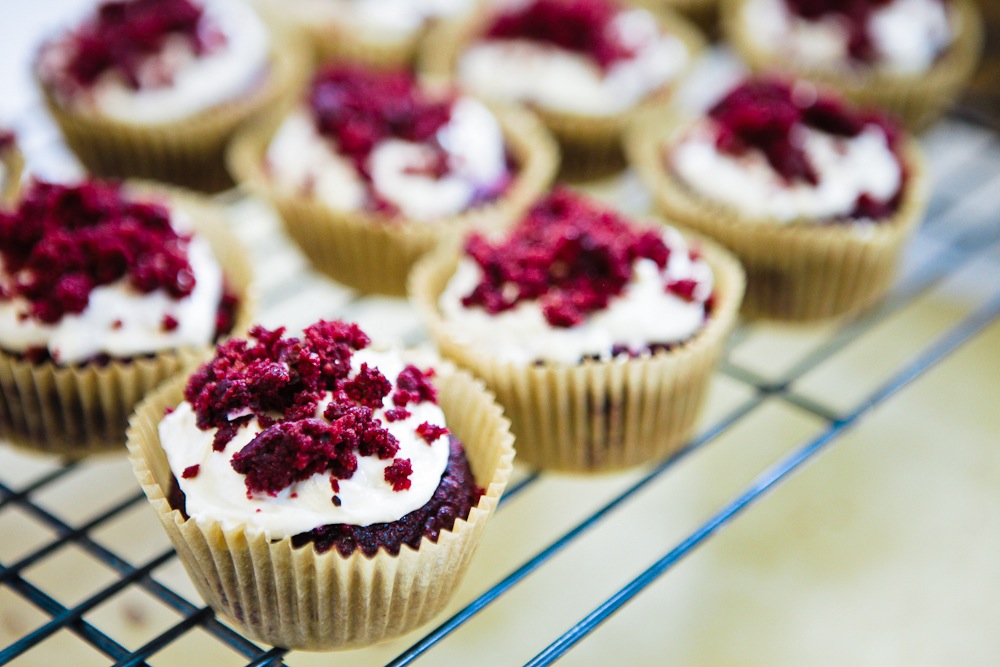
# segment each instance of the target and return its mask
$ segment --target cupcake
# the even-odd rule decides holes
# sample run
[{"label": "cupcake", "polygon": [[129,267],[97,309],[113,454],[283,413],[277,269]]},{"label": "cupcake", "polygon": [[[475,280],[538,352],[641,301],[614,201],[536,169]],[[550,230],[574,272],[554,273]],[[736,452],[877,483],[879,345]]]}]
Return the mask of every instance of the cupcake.
[{"label": "cupcake", "polygon": [[410,280],[411,295],[443,354],[482,377],[510,417],[520,459],[539,467],[568,471],[591,472],[623,468],[663,457],[676,450],[692,432],[713,370],[735,320],[743,288],[743,274],[737,262],[720,247],[661,224],[635,222],[567,190],[558,189],[540,201],[506,236],[472,235],[462,247],[444,246],[418,264]]},{"label": "cupcake", "polygon": [[211,192],[232,186],[223,162],[223,149],[235,130],[248,119],[274,110],[292,97],[304,74],[305,62],[294,45],[272,33],[248,4],[237,0],[105,0],[75,28],[44,43],[34,64],[48,107],[73,151],[90,172],[103,176],[152,178]]},{"label": "cupcake", "polygon": [[889,289],[904,240],[916,229],[926,208],[927,189],[919,149],[898,127],[881,115],[852,109],[807,83],[790,83],[769,79],[754,79],[739,85],[700,118],[650,123],[633,128],[628,144],[631,159],[664,215],[714,238],[732,250],[745,265],[749,279],[743,314],[791,320],[810,320],[863,310]]},{"label": "cupcake", "polygon": [[237,138],[229,155],[234,176],[277,208],[290,234],[317,268],[359,291],[404,295],[406,277],[415,259],[443,237],[473,226],[502,225],[525,209],[533,198],[548,186],[556,170],[557,152],[553,141],[536,119],[524,110],[488,107],[473,98],[450,91],[419,86],[410,73],[336,65],[317,72],[306,99],[275,128],[273,123],[251,128]]},{"label": "cupcake", "polygon": [[0,436],[26,448],[73,457],[122,447],[128,415],[145,393],[203,353],[221,335],[246,326],[252,305],[249,290],[251,270],[241,246],[226,230],[220,211],[195,197],[178,193],[97,181],[66,185],[31,181],[13,210],[0,212]]},{"label": "cupcake", "polygon": [[398,68],[412,64],[421,42],[432,25],[442,21],[454,20],[470,13],[480,0],[261,0],[264,11],[290,23],[308,36],[315,54],[320,61],[348,61],[386,68]]},{"label": "cupcake", "polygon": [[21,185],[21,176],[24,160],[16,142],[16,137],[12,132],[0,130],[0,205],[12,203],[16,197]]},{"label": "cupcake", "polygon": [[398,354],[370,349],[368,336],[352,323],[322,321],[305,329],[302,338],[284,336],[284,329],[252,328],[249,339],[231,340],[187,380],[172,381],[144,402],[131,420],[128,443],[134,470],[196,587],[208,604],[251,638],[293,649],[326,650],[364,646],[401,635],[424,623],[441,610],[460,581],[486,523],[497,504],[512,469],[513,449],[507,423],[483,385],[464,373],[443,368],[440,373],[409,364]]},{"label": "cupcake", "polygon": [[861,106],[882,108],[900,117],[911,130],[922,130],[938,119],[951,105],[973,73],[982,43],[982,23],[973,0],[857,0],[849,3],[833,0],[724,0],[723,29],[737,52],[755,70],[776,69],[835,88]]},{"label": "cupcake", "polygon": [[525,103],[534,109],[562,144],[564,176],[585,178],[609,173],[624,167],[620,146],[622,129],[638,111],[666,106],[678,80],[688,68],[704,42],[695,28],[667,10],[655,12],[620,5],[612,0],[533,0],[526,2],[504,2],[465,21],[442,25],[428,43],[421,65],[428,76],[458,81],[462,86],[487,100]]}]

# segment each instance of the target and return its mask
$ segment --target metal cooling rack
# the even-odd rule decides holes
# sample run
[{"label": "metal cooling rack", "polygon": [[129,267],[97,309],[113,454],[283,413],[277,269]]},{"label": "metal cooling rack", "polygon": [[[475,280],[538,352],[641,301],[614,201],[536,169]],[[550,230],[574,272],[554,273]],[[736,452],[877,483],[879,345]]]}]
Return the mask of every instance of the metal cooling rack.
[{"label": "metal cooling rack", "polygon": [[[758,324],[743,325],[736,331],[718,376],[741,397],[710,414],[696,437],[674,456],[651,467],[613,478],[577,519],[544,535],[538,548],[512,562],[494,562],[481,548],[473,562],[479,572],[444,616],[389,651],[384,647],[328,657],[328,664],[409,664],[424,656],[424,663],[437,664],[433,653],[491,605],[514,593],[524,581],[603,525],[618,521],[641,494],[665,483],[680,463],[748,421],[765,406],[778,402],[807,416],[820,427],[770,464],[744,471],[753,480],[659,551],[660,555],[626,576],[624,583],[591,608],[576,609],[576,621],[555,629],[527,665],[547,665],[559,659],[621,609],[790,476],[867,419],[872,411],[1000,319],[1000,285],[986,277],[973,307],[893,368],[868,392],[842,406],[819,400],[798,386],[806,375],[858,344],[859,340],[975,263],[1000,264],[1000,143],[984,129],[952,119],[932,132],[924,141],[934,170],[936,187],[927,221],[908,248],[900,280],[889,297],[875,309],[854,320],[797,333]],[[0,664],[30,662],[33,655],[57,655],[80,642],[93,649],[94,662],[121,665],[169,664],[170,647],[197,633],[199,642],[216,644],[211,654],[226,657],[219,664],[272,665],[295,664],[297,654],[252,643],[214,615],[178,577],[159,576],[177,564],[172,548],[157,546],[153,555],[136,560],[103,536],[122,520],[145,526],[156,522],[137,487],[119,479],[118,487],[103,490],[114,500],[97,515],[81,520],[38,500],[64,484],[76,489],[102,483],[100,464],[35,462],[0,470],[0,518],[16,511],[21,532],[3,534],[1,540],[26,541],[32,546],[12,560],[0,560],[0,627],[5,595],[34,607],[38,613],[37,626],[14,631],[14,639],[0,650]],[[263,323],[296,327],[320,317],[354,318],[384,341],[421,344],[425,336],[416,317],[401,300],[361,297],[312,272],[263,205],[231,194],[225,198],[234,228],[250,247],[259,267]],[[137,589],[172,611],[168,621],[139,643],[125,641],[91,619],[95,608]],[[26,573],[55,561],[72,549],[74,560],[99,564],[102,574],[95,589],[67,603],[59,590],[47,589]],[[498,543],[519,540],[518,526],[499,520],[524,495],[554,485],[576,484],[570,492],[586,498],[594,482],[553,476],[519,467],[489,531]],[[25,115],[17,128],[30,152],[54,163],[66,160],[53,130],[34,113]],[[778,335],[792,341],[796,352],[779,372],[771,373],[748,361],[756,345]],[[632,212],[649,205],[637,182],[627,177],[594,189]],[[77,578],[89,577],[86,567]]]}]

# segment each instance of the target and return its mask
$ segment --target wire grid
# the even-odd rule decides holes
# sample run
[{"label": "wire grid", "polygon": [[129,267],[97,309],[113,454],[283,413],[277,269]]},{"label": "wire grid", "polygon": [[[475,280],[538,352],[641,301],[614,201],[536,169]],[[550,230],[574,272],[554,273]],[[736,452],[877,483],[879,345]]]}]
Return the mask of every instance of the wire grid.
[{"label": "wire grid", "polygon": [[[834,327],[798,361],[775,377],[767,377],[734,359],[741,345],[756,334],[757,324],[742,324],[735,333],[719,373],[748,389],[745,400],[713,419],[677,454],[641,472],[603,504],[563,533],[553,534],[545,546],[511,570],[496,570],[492,582],[449,616],[432,623],[413,644],[388,661],[390,665],[407,665],[421,657],[601,523],[612,520],[641,490],[659,483],[681,459],[718,439],[774,399],[789,404],[821,421],[824,428],[758,474],[742,491],[596,607],[579,610],[579,619],[526,664],[545,665],[555,661],[775,486],[862,421],[874,409],[1000,318],[1000,288],[992,290],[975,310],[954,324],[924,349],[895,368],[889,379],[847,409],[835,409],[797,390],[796,382],[891,317],[1000,245],[1000,226],[995,211],[1000,210],[1000,144],[989,131],[952,119],[928,137],[929,162],[936,168],[936,186],[927,221],[908,250],[902,277],[888,298],[872,311]],[[37,496],[61,481],[91,474],[85,464],[66,462],[37,477],[0,481],[0,512],[13,507],[55,535],[12,562],[0,563],[0,594],[9,590],[44,613],[45,621],[0,650],[0,664],[8,664],[65,629],[117,665],[141,665],[198,627],[251,666],[281,665],[289,655],[287,650],[256,645],[216,618],[211,609],[151,576],[177,559],[170,548],[140,562],[131,562],[102,543],[94,533],[144,501],[142,491],[132,491],[81,526],[36,502]],[[259,266],[263,324],[304,325],[318,316],[357,319],[373,333],[388,327],[393,339],[420,345],[426,337],[412,311],[400,300],[360,297],[311,271],[298,251],[279,233],[276,221],[257,203],[228,194],[224,200]],[[90,611],[135,586],[177,612],[180,619],[134,650],[85,618]],[[58,591],[45,590],[23,576],[24,570],[58,556],[71,544],[114,572],[114,580],[71,605],[59,601]],[[633,211],[649,205],[635,181],[627,177],[597,192]],[[521,468],[500,504],[499,513],[523,491],[546,482],[548,475]],[[18,131],[30,141],[55,140],[32,136],[42,132],[27,121]]]}]

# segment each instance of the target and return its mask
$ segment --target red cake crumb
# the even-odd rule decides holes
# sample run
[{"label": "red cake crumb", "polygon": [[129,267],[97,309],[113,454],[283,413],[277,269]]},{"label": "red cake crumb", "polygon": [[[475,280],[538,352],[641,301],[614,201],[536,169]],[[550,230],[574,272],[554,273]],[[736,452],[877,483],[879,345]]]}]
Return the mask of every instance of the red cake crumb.
[{"label": "red cake crumb", "polygon": [[168,314],[163,316],[162,325],[163,330],[167,332],[177,330],[179,323],[177,319],[171,315]]},{"label": "red cake crumb", "polygon": [[395,459],[390,466],[386,467],[384,474],[385,481],[391,484],[394,491],[402,491],[411,488],[411,482],[409,478],[412,473],[412,465],[410,459]]},{"label": "red cake crumb", "polygon": [[635,53],[622,43],[610,26],[620,10],[616,4],[607,0],[535,0],[521,7],[517,7],[498,16],[487,31],[485,37],[495,39],[525,39],[551,44],[563,49],[591,57],[605,71],[618,61],[632,58]]},{"label": "red cake crumb", "polygon": [[405,409],[398,407],[385,411],[384,415],[387,421],[392,422],[401,421],[410,417],[411,413]]},{"label": "red cake crumb", "polygon": [[[899,161],[900,129],[880,113],[851,110],[837,98],[827,95],[797,95],[795,84],[769,79],[755,79],[743,83],[728,94],[709,111],[709,116],[715,121],[717,132],[716,145],[722,152],[740,156],[753,149],[760,150],[776,172],[789,183],[799,180],[814,185],[818,184],[818,177],[796,134],[796,127],[806,126],[831,135],[849,138],[857,137],[868,125],[876,125],[885,133],[890,149]],[[874,208],[865,194],[860,197],[855,211],[850,214],[851,218],[867,217],[864,213],[885,208],[891,212],[896,209],[903,185],[891,200]]]},{"label": "red cake crumb", "polygon": [[184,469],[182,473],[182,479],[190,479],[195,477],[199,474],[200,468],[200,464],[195,464]]},{"label": "red cake crumb", "polygon": [[445,427],[434,425],[428,422],[425,422],[417,427],[416,432],[429,445],[431,444],[440,437],[448,434],[449,430]]},{"label": "red cake crumb", "polygon": [[[373,414],[394,387],[378,370],[362,364],[360,370],[349,380],[353,353],[368,346],[370,340],[356,325],[337,321],[321,321],[305,329],[303,338],[284,337],[284,329],[270,330],[257,326],[250,331],[250,340],[235,339],[217,347],[216,357],[193,374],[185,389],[185,399],[193,406],[198,427],[203,430],[217,429],[212,449],[222,451],[243,425],[256,418],[262,430],[232,458],[232,467],[245,477],[248,496],[258,492],[274,496],[282,490],[317,473],[329,473],[335,494],[339,489],[337,479],[349,479],[357,469],[357,456],[375,456],[383,460],[393,459],[399,449],[399,442]],[[397,386],[412,402],[437,401],[429,380],[431,376],[410,365],[399,374]],[[405,477],[400,463],[391,482],[402,490]],[[323,400],[322,419],[316,417]]]},{"label": "red cake crumb", "polygon": [[[204,8],[189,0],[111,0],[100,4],[95,13],[70,35],[71,55],[65,72],[76,85],[87,88],[108,71],[116,71],[130,88],[138,89],[149,83],[140,76],[142,65],[147,58],[162,51],[168,39],[183,38],[197,55],[206,52],[225,42],[224,36],[216,30],[207,29],[203,22]],[[155,83],[162,85],[170,83],[172,72],[164,71],[156,74],[163,79]]]},{"label": "red cake crumb", "polygon": [[[482,270],[483,278],[473,291],[461,300],[465,307],[478,306],[493,314],[509,310],[523,301],[536,300],[540,303],[546,320],[554,327],[570,327],[582,323],[589,314],[606,308],[613,297],[622,294],[632,275],[633,265],[638,259],[649,259],[662,269],[667,266],[670,250],[657,232],[632,225],[622,216],[566,189],[558,188],[533,208],[503,241],[493,244],[481,235],[472,235],[466,246],[466,251]],[[664,286],[668,291],[677,292],[676,284]]]},{"label": "red cake crumb", "polygon": [[24,297],[30,304],[30,316],[47,324],[57,323],[64,315],[82,312],[88,306],[90,294],[94,288],[122,280],[143,294],[163,289],[174,300],[190,295],[196,284],[186,253],[191,236],[177,233],[170,224],[170,212],[164,205],[146,201],[133,201],[125,197],[119,184],[91,180],[77,185],[64,185],[35,181],[29,187],[14,211],[0,213],[0,250],[4,272],[11,278],[3,288],[0,298]]},{"label": "red cake crumb", "polygon": [[890,4],[894,0],[785,0],[787,6],[791,12],[805,19],[815,21],[829,16],[836,17],[838,21],[847,31],[849,36],[848,50],[851,57],[856,60],[867,63],[875,61],[877,56],[870,27],[871,18],[876,11]]}]

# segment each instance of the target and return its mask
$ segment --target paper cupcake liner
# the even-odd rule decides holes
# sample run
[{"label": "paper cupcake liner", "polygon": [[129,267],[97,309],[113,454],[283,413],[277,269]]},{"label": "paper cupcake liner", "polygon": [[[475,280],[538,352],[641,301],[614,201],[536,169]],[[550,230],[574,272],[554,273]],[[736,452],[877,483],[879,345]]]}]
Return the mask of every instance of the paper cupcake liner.
[{"label": "paper cupcake liner", "polygon": [[927,72],[909,75],[882,73],[869,68],[845,68],[833,70],[798,65],[793,60],[763,48],[750,32],[742,16],[744,7],[749,0],[721,0],[721,21],[724,34],[738,55],[755,71],[769,70],[789,73],[795,77],[816,82],[838,90],[846,97],[860,106],[881,108],[900,118],[911,131],[921,131],[936,122],[955,101],[974,72],[983,44],[983,28],[981,16],[972,0],[953,0],[953,7],[957,30],[954,43]]},{"label": "paper cupcake liner", "polygon": [[[76,459],[97,452],[122,450],[129,415],[143,396],[163,381],[207,354],[209,347],[180,349],[124,360],[112,360],[105,364],[88,363],[74,366],[60,366],[50,362],[34,364],[0,350],[0,437],[22,448]],[[226,227],[221,211],[200,198],[173,190],[148,188],[152,192],[169,193],[170,200],[190,214],[196,232],[209,242],[225,274],[227,285],[239,298],[233,333],[239,333],[247,329],[253,317],[255,298],[252,287],[252,265],[242,245]]]},{"label": "paper cupcake liner", "polygon": [[16,199],[21,187],[21,180],[24,163],[23,155],[15,143],[3,149],[0,149],[0,163],[3,167],[3,176],[0,180],[0,205],[11,204]]},{"label": "paper cupcake liner", "polygon": [[712,35],[716,33],[718,25],[719,0],[628,0],[628,3],[634,5],[649,9],[657,9],[665,7],[681,15],[689,20],[705,34]]},{"label": "paper cupcake liner", "polygon": [[744,273],[733,256],[709,240],[695,237],[695,244],[713,269],[716,282],[715,307],[704,327],[693,338],[670,351],[636,358],[566,364],[519,365],[490,358],[487,351],[463,344],[442,317],[437,303],[461,257],[457,243],[445,244],[419,262],[412,273],[409,286],[411,298],[424,320],[432,337],[444,355],[483,379],[505,410],[515,436],[519,460],[541,468],[571,472],[599,472],[625,468],[665,457],[682,446],[693,430],[704,401],[707,385],[722,353],[726,338],[734,325],[744,287]]},{"label": "paper cupcake liner", "polygon": [[257,116],[276,112],[294,99],[308,75],[308,60],[303,49],[281,34],[275,32],[270,65],[260,82],[241,97],[207,109],[189,118],[158,124],[129,123],[89,112],[82,113],[61,105],[45,85],[43,89],[48,109],[61,130],[66,142],[89,172],[99,176],[149,179],[166,182],[205,192],[217,192],[233,185],[225,166],[224,151],[234,132],[249,120]]},{"label": "paper cupcake liner", "polygon": [[394,219],[367,211],[338,211],[309,196],[288,192],[276,187],[265,171],[265,152],[276,125],[269,123],[250,128],[235,139],[228,156],[231,171],[238,181],[275,206],[288,232],[316,268],[341,282],[362,292],[404,296],[407,276],[414,262],[441,239],[472,228],[487,229],[505,225],[529,207],[552,182],[558,162],[558,149],[542,124],[528,112],[518,108],[493,106],[493,110],[502,127],[506,143],[517,165],[517,172],[508,190],[496,201],[444,219],[422,222]]},{"label": "paper cupcake liner", "polygon": [[[622,169],[625,163],[621,148],[622,131],[639,115],[668,107],[677,83],[685,76],[682,72],[674,79],[652,93],[636,106],[626,112],[605,116],[591,116],[551,110],[537,105],[530,106],[559,141],[563,156],[561,177],[573,180],[584,180],[611,174]],[[485,30],[493,15],[489,12],[480,12],[465,20],[443,23],[433,29],[426,40],[419,56],[418,69],[423,76],[432,81],[454,82],[457,60],[467,45]],[[689,54],[689,65],[705,47],[705,39],[690,22],[662,6],[648,9],[654,14],[664,32],[675,36],[683,42]]]},{"label": "paper cupcake liner", "polygon": [[889,220],[876,224],[828,224],[788,223],[743,217],[735,210],[700,197],[674,176],[667,167],[664,148],[685,124],[676,118],[663,124],[644,123],[632,128],[625,142],[630,161],[653,195],[655,205],[663,215],[712,237],[734,252],[745,266],[748,284],[743,307],[744,316],[806,321],[831,317],[864,309],[882,297],[892,284],[904,240],[918,227],[927,206],[927,185],[923,159],[917,144],[907,139],[901,154],[908,170],[908,180],[899,209]]},{"label": "paper cupcake liner", "polygon": [[311,543],[294,549],[290,537],[270,543],[262,533],[248,533],[244,528],[223,529],[219,523],[186,519],[166,501],[172,476],[156,430],[165,408],[180,403],[185,380],[180,378],[164,386],[140,405],[130,424],[128,445],[136,476],[153,506],[190,577],[207,603],[250,637],[287,648],[309,650],[347,649],[369,645],[401,635],[427,622],[443,609],[459,584],[487,522],[495,508],[511,474],[514,452],[508,422],[482,383],[463,372],[445,368],[435,382],[449,429],[462,441],[477,483],[487,491],[465,519],[458,519],[451,531],[442,531],[436,543],[424,538],[416,550],[404,545],[396,557],[382,549],[371,559],[358,552],[345,558],[335,549],[319,554]]}]

